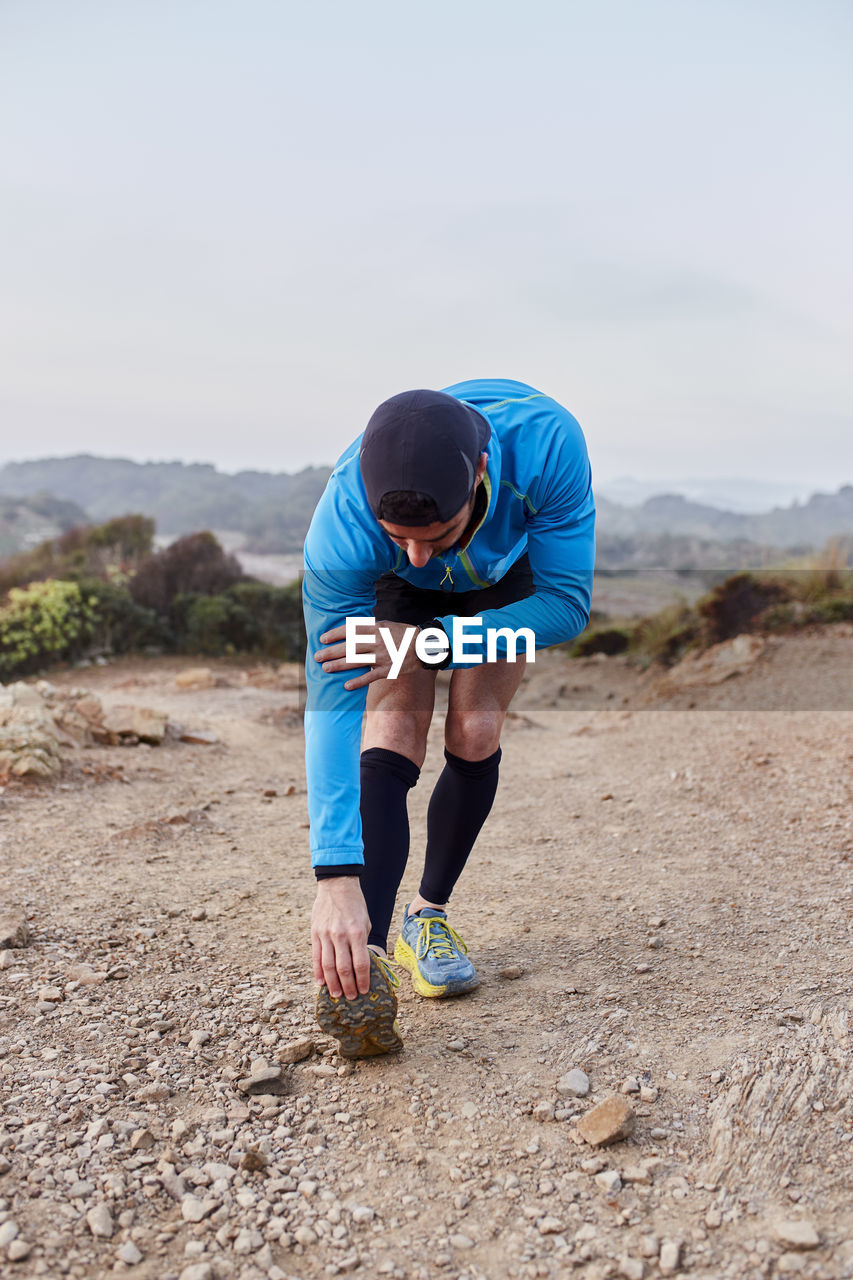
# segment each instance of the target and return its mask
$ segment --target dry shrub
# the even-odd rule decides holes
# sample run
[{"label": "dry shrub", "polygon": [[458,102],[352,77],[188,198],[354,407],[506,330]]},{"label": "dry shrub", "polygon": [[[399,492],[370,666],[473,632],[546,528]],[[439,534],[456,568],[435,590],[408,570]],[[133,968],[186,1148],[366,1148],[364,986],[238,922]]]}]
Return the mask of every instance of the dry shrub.
[{"label": "dry shrub", "polygon": [[176,597],[186,595],[215,596],[242,580],[244,575],[236,558],[226,553],[212,533],[205,531],[180,538],[163,550],[144,561],[130,583],[131,594],[136,602],[149,608],[160,614],[167,614]]}]

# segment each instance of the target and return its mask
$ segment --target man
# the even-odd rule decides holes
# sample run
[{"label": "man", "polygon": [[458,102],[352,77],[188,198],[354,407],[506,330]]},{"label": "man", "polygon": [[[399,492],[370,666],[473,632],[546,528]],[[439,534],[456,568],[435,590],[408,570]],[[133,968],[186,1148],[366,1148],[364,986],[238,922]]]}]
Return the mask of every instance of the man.
[{"label": "man", "polygon": [[[408,854],[407,792],[417,783],[433,712],[436,669],[452,668],[445,732],[445,766],[429,803],[424,873],[419,892],[406,909],[393,958],[412,973],[414,990],[427,998],[464,994],[479,982],[465,944],[446,919],[448,900],[493,802],[497,786],[502,724],[524,672],[525,658],[512,659],[510,632],[531,629],[537,649],[569,640],[588,622],[594,554],[594,507],[586,446],[576,419],[558,403],[524,383],[487,379],[458,384],[443,391],[409,391],[384,402],[337,464],[306,536],[303,594],[307,634],[306,758],[312,858],[319,885],[311,923],[318,1020],[349,1057],[396,1051],[402,1045],[395,1019],[397,978],[387,959],[387,937]],[[433,653],[416,628],[434,628],[432,640],[453,635],[455,617],[480,617],[480,639],[469,630],[462,655],[439,643]],[[347,659],[347,620],[375,615],[374,632]],[[364,707],[367,711],[363,748],[360,739]]]}]

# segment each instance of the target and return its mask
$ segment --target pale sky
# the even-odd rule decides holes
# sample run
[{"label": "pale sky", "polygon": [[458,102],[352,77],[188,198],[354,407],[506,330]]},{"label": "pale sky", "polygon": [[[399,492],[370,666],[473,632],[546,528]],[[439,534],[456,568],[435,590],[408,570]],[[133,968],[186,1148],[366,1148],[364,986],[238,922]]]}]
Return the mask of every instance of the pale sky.
[{"label": "pale sky", "polygon": [[426,5],[387,0],[166,0],[2,0],[0,27],[0,461],[81,452],[287,471],[334,460],[382,399],[405,389],[491,375],[527,381],[562,401],[580,418],[598,477],[746,476],[828,490],[853,481],[853,164],[853,10],[847,0],[432,0]]}]

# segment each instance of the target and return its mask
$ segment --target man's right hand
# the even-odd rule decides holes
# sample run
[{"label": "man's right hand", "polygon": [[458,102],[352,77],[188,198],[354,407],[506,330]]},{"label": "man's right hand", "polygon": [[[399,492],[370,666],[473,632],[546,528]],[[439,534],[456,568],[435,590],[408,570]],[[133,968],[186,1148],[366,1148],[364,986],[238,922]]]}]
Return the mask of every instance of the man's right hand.
[{"label": "man's right hand", "polygon": [[366,994],[370,988],[370,958],[367,944],[370,922],[359,878],[355,876],[336,876],[319,880],[317,894],[312,915],[312,949],[314,977],[317,982],[326,984],[333,999],[338,999],[342,994],[349,1000],[360,994]]}]

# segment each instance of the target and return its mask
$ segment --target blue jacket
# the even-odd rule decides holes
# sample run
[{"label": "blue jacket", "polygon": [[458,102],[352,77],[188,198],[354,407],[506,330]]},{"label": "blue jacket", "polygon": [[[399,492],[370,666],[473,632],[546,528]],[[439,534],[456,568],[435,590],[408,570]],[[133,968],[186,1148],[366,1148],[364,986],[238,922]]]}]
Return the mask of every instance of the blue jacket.
[{"label": "blue jacket", "polygon": [[[305,721],[307,785],[313,867],[363,862],[360,810],[360,736],[367,689],[347,690],[342,686],[355,672],[324,673],[312,655],[320,648],[319,634],[344,624],[347,617],[373,614],[376,580],[389,569],[421,588],[451,587],[456,592],[482,588],[498,581],[526,550],[529,555],[536,594],[500,609],[482,611],[483,627],[532,628],[538,649],[568,640],[580,633],[588,622],[594,563],[594,506],[586,444],[576,419],[557,402],[523,383],[484,378],[443,389],[478,410],[491,424],[485,487],[489,507],[464,552],[454,548],[416,569],[386,534],[369,508],[359,469],[360,436],[340,457],[313,517],[306,541],[303,598],[308,644],[306,664],[307,698]],[[452,614],[439,618],[450,634]],[[466,637],[468,653],[477,653],[477,646]],[[499,641],[497,653],[506,655],[506,645]]]}]

